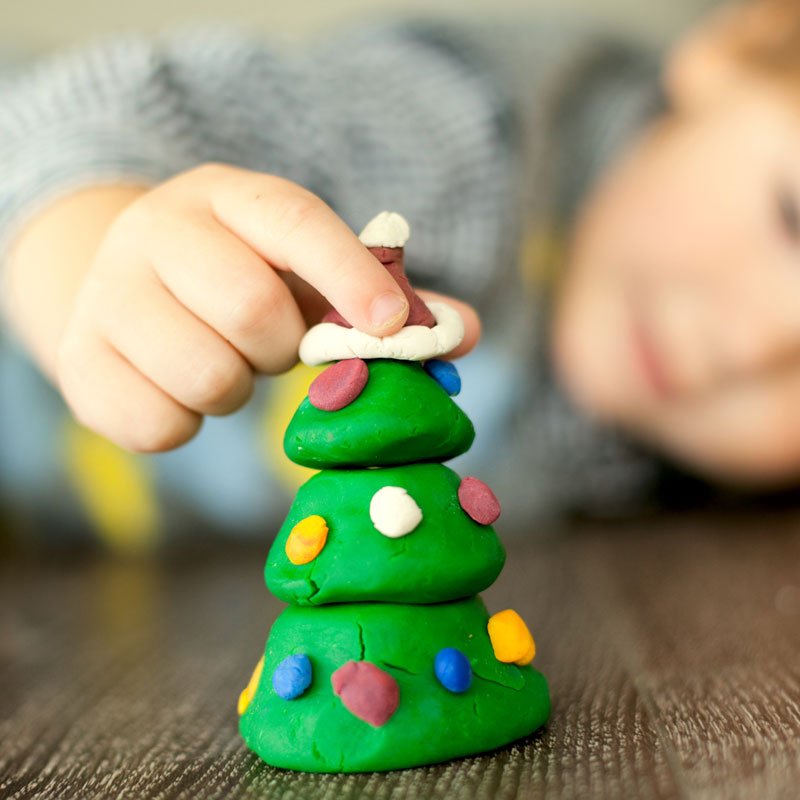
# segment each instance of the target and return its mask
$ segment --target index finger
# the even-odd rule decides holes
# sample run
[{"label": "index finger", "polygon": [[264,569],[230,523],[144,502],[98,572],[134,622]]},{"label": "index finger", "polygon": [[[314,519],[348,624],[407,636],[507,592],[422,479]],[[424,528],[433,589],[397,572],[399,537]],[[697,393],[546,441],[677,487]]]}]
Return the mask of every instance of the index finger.
[{"label": "index finger", "polygon": [[297,184],[276,176],[231,168],[226,170],[209,200],[214,214],[223,225],[248,244],[273,267],[295,273],[317,289],[354,327],[375,336],[385,336],[400,330],[408,314],[408,303],[401,289],[392,277],[337,214],[320,198]]}]

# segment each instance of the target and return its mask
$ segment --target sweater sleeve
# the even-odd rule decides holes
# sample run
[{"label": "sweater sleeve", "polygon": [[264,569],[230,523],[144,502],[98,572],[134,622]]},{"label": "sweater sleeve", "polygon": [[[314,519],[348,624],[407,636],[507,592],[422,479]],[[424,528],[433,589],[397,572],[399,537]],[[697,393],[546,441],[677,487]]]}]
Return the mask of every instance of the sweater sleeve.
[{"label": "sweater sleeve", "polygon": [[17,226],[36,210],[59,195],[92,184],[125,180],[156,182],[194,162],[199,154],[190,122],[189,104],[172,83],[170,58],[153,45],[134,38],[123,38],[43,60],[26,69],[20,69],[0,85],[0,163],[5,180],[0,199],[0,239],[4,250]]},{"label": "sweater sleeve", "polygon": [[441,24],[404,20],[361,23],[305,46],[279,47],[232,28],[188,30],[155,41],[135,36],[116,37],[79,50],[53,56],[0,82],[0,160],[4,181],[0,196],[0,259],[24,220],[58,196],[84,186],[121,181],[158,182],[202,162],[219,161],[285,176],[322,196],[356,230],[382,208],[392,208],[408,216],[413,232],[408,258],[426,283],[472,296],[487,287],[486,265],[501,238],[510,176],[502,94],[489,72],[460,52]]}]

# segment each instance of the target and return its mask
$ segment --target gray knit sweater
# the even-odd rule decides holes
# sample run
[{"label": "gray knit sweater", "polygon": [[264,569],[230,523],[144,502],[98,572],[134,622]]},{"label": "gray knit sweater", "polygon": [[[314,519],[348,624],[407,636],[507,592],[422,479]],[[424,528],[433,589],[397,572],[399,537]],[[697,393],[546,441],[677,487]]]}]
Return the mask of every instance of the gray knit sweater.
[{"label": "gray knit sweater", "polygon": [[[482,475],[495,487],[509,516],[526,519],[573,510],[612,511],[628,508],[646,498],[657,471],[654,460],[576,414],[553,380],[546,358],[547,297],[522,286],[520,251],[523,240],[546,225],[563,232],[586,186],[621,146],[656,112],[659,103],[654,59],[605,36],[525,18],[504,22],[403,19],[363,23],[299,48],[281,48],[235,29],[192,30],[155,40],[120,36],[16,70],[0,82],[0,253],[4,252],[22,223],[53,198],[81,186],[124,179],[159,181],[205,161],[220,161],[284,176],[321,195],[356,231],[380,209],[402,212],[412,226],[405,261],[416,283],[458,294],[476,304],[485,317],[486,341],[465,368],[465,409],[477,417],[478,441],[463,467]],[[184,450],[148,460],[169,527],[186,512],[232,531],[257,530],[267,517],[280,518],[288,498],[253,448],[257,401],[228,421],[214,421]],[[82,508],[58,444],[65,409],[6,334],[0,354],[0,434],[5,444],[0,462],[0,487],[5,506],[52,527],[52,519],[81,518]]]}]

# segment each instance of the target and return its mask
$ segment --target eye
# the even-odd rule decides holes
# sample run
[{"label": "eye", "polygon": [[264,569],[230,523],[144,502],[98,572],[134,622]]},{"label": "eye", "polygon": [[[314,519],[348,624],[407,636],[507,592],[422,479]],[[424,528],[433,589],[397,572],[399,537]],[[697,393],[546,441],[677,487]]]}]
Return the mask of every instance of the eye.
[{"label": "eye", "polygon": [[796,243],[800,243],[800,209],[793,193],[785,186],[780,186],[777,191],[776,199],[778,216],[782,231],[787,235],[792,242]]}]

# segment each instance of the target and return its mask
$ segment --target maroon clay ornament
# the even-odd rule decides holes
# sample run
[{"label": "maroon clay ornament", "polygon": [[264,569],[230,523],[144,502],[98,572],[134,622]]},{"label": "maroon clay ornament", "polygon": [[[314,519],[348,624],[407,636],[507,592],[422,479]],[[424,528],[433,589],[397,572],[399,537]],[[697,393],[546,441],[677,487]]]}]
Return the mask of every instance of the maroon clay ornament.
[{"label": "maroon clay ornament", "polygon": [[457,492],[460,505],[465,512],[477,523],[487,525],[494,523],[499,517],[501,512],[500,504],[496,496],[487,484],[475,477],[467,476],[462,479]]},{"label": "maroon clay ornament", "polygon": [[311,404],[318,409],[328,411],[337,411],[347,406],[359,396],[365,387],[369,377],[369,371],[366,362],[361,359],[347,359],[333,364],[327,368],[314,379],[309,388],[308,396]]},{"label": "maroon clay ornament", "polygon": [[346,708],[355,716],[374,727],[381,727],[392,717],[399,704],[399,687],[394,678],[371,662],[365,661],[348,661],[331,675],[331,681],[334,693],[339,697]]}]

